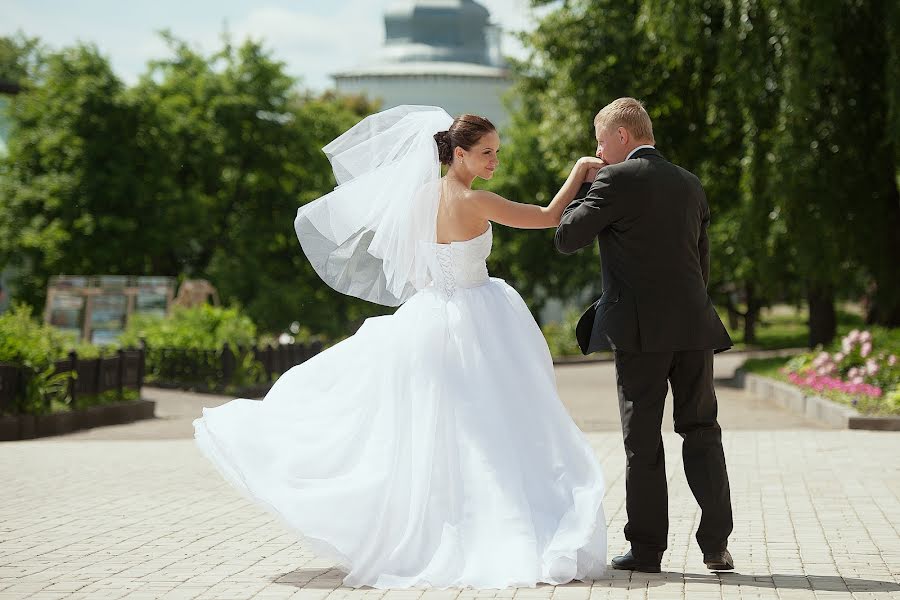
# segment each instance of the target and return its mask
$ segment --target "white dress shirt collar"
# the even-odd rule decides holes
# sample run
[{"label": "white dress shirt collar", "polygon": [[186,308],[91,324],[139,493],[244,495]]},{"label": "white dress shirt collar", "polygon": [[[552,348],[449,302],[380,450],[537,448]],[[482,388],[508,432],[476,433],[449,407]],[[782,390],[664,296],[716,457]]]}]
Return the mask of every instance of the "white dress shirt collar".
[{"label": "white dress shirt collar", "polygon": [[655,149],[656,148],[652,145],[640,145],[632,150],[626,157],[625,161],[626,160],[630,159],[634,153],[635,153],[639,150],[647,148],[651,149]]}]

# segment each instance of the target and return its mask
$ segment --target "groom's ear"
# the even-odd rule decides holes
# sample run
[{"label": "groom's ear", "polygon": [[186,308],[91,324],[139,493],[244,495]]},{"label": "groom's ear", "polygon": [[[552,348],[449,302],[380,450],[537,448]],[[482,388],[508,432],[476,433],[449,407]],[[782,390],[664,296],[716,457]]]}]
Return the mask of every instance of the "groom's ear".
[{"label": "groom's ear", "polygon": [[625,127],[620,126],[617,129],[618,134],[623,145],[628,144],[630,138],[630,134]]}]

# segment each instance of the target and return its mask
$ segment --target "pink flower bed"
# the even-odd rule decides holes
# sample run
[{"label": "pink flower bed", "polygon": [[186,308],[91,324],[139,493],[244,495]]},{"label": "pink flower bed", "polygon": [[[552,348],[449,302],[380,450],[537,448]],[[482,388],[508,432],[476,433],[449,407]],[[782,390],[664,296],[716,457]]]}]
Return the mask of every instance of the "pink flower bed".
[{"label": "pink flower bed", "polygon": [[814,373],[809,373],[801,374],[792,372],[787,374],[788,380],[793,384],[819,392],[827,390],[831,390],[853,395],[863,394],[873,397],[880,397],[882,394],[882,389],[872,384],[858,383],[847,381],[825,375],[821,375]]},{"label": "pink flower bed", "polygon": [[854,330],[841,340],[840,349],[835,352],[821,351],[816,354],[807,354],[799,356],[789,361],[781,371],[788,381],[797,386],[819,393],[830,395],[842,394],[850,397],[851,404],[855,405],[864,398],[879,399],[888,391],[892,397],[898,393],[891,388],[896,387],[897,373],[897,357],[893,354],[875,352],[871,332]]}]

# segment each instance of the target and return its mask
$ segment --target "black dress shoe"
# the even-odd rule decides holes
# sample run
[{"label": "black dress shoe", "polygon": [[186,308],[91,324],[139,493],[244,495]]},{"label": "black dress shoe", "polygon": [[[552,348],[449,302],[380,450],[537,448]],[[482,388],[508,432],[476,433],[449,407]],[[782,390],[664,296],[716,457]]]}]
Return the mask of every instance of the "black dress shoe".
[{"label": "black dress shoe", "polygon": [[659,573],[661,570],[660,566],[662,557],[662,553],[658,553],[654,552],[637,556],[634,555],[633,550],[630,550],[627,554],[613,558],[611,562],[614,569],[627,570],[650,573]]},{"label": "black dress shoe", "polygon": [[709,570],[718,571],[734,570],[734,564],[733,559],[729,551],[726,549],[718,552],[708,553],[704,553],[704,562]]}]

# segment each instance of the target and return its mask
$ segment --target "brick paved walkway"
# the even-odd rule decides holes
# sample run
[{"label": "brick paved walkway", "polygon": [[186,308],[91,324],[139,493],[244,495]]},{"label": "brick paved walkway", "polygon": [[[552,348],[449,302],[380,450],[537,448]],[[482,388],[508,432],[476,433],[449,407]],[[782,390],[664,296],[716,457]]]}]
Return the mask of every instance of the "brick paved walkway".
[{"label": "brick paved walkway", "polygon": [[[216,404],[215,398],[148,390],[160,403],[156,421],[94,430],[57,438],[0,444],[0,598],[186,598],[235,599],[258,598],[433,600],[514,597],[526,600],[598,600],[604,598],[900,598],[900,434],[826,430],[724,386],[719,396],[736,522],[731,544],[739,572],[718,576],[706,572],[692,536],[699,515],[681,470],[678,436],[667,431],[671,530],[661,575],[647,575],[613,571],[603,581],[513,590],[386,591],[341,588],[341,573],[313,555],[263,511],[233,492],[196,451],[189,437],[190,420],[203,404]],[[587,433],[603,464],[608,490],[604,504],[609,522],[609,555],[624,551],[624,462],[610,364],[562,366],[557,371],[564,401]],[[719,361],[720,376],[727,376],[738,357]]]}]

